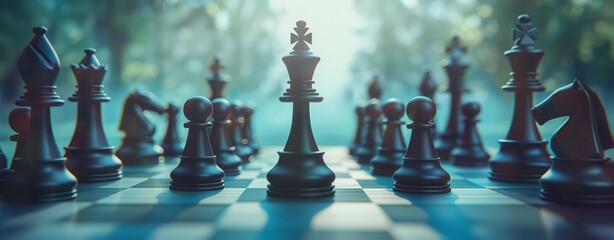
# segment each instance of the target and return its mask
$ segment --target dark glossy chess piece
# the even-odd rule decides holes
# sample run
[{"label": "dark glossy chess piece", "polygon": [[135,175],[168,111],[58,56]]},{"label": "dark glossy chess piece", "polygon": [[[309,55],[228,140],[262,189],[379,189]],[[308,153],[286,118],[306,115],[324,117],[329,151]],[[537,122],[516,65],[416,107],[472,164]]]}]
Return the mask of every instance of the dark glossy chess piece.
[{"label": "dark glossy chess piece", "polygon": [[177,127],[177,116],[179,112],[179,108],[173,103],[169,103],[167,107],[167,125],[166,132],[162,141],[160,145],[162,147],[164,156],[167,157],[176,157],[182,154],[183,148],[179,135]]},{"label": "dark glossy chess piece", "polygon": [[185,116],[189,122],[185,123],[183,127],[188,128],[188,134],[184,150],[180,157],[181,160],[179,164],[170,174],[171,180],[169,187],[171,190],[190,191],[204,191],[220,189],[224,187],[224,183],[223,179],[225,175],[223,170],[216,164],[216,158],[211,147],[208,131],[212,125],[208,120],[212,115],[213,111],[212,103],[206,97],[192,97],[185,102],[183,111]]},{"label": "dark glossy chess piece", "polygon": [[407,124],[407,128],[412,130],[408,147],[401,167],[393,174],[394,182],[393,190],[397,192],[426,194],[445,193],[450,192],[450,175],[440,166],[440,160],[434,147],[431,130],[434,126],[432,120],[436,114],[436,107],[432,100],[426,97],[420,96],[412,99],[407,103],[406,114],[413,123]]},{"label": "dark glossy chess piece", "polygon": [[[9,117],[9,125],[16,134],[9,137],[11,141],[15,142],[15,146],[14,153],[11,163],[12,163],[10,168],[7,164],[3,165],[3,169],[0,173],[0,177],[4,180],[12,173],[12,166],[19,165],[17,166],[22,166],[28,163],[24,163],[23,156],[25,156],[25,141],[27,136],[29,132],[30,124],[30,107],[24,106],[17,106],[10,112]],[[0,188],[0,193],[3,193],[5,189],[4,182],[2,182]]]},{"label": "dark glossy chess piece", "polygon": [[372,99],[366,107],[365,111],[366,115],[365,126],[359,142],[359,144],[355,151],[355,157],[360,164],[369,164],[371,160],[376,154],[378,149],[382,143],[382,129],[380,117],[382,112],[381,107],[377,99]]},{"label": "dark glossy chess piece", "polygon": [[499,140],[500,146],[499,152],[492,157],[489,164],[491,169],[489,176],[491,180],[510,182],[536,183],[549,168],[551,162],[546,146],[548,142],[543,140],[530,111],[533,104],[533,92],[540,92],[546,90],[536,78],[538,65],[543,56],[544,52],[534,46],[534,41],[537,37],[537,30],[533,25],[529,16],[524,14],[519,16],[516,28],[512,31],[515,42],[511,49],[505,52],[512,69],[512,78],[501,88],[505,91],[514,92],[515,99],[513,119],[508,133],[505,139]]},{"label": "dark glossy chess piece", "polygon": [[211,101],[217,98],[224,98],[224,92],[225,86],[228,82],[227,78],[229,78],[223,73],[224,67],[221,63],[219,57],[215,57],[213,61],[209,68],[212,74],[207,80],[210,87],[210,97]]},{"label": "dark glossy chess piece", "polygon": [[243,103],[239,100],[235,100],[231,105],[230,123],[231,147],[234,147],[236,155],[241,159],[242,163],[249,163],[251,157],[254,155],[250,147],[242,144],[243,138],[241,130],[243,128],[244,120],[241,114],[241,110],[243,107]]},{"label": "dark glossy chess piece", "polygon": [[11,141],[15,142],[15,149],[14,154],[12,159],[12,163],[18,161],[22,161],[26,151],[26,139],[29,133],[30,123],[30,107],[24,106],[17,106],[10,112],[9,117],[9,125],[16,134],[9,137]]},{"label": "dark glossy chess piece", "polygon": [[403,117],[405,108],[404,104],[397,99],[393,98],[387,101],[383,106],[383,112],[386,119],[386,126],[381,147],[378,148],[377,153],[371,160],[372,170],[372,175],[387,176],[391,176],[399,169],[402,164],[404,155],[406,150],[406,144],[400,127],[406,122],[399,120]]},{"label": "dark glossy chess piece", "polygon": [[26,91],[15,103],[20,106],[31,106],[31,120],[24,153],[23,161],[17,161],[12,164],[13,173],[9,174],[5,182],[6,190],[3,201],[14,203],[27,203],[60,201],[74,199],[77,194],[76,187],[77,183],[76,179],[65,167],[66,158],[62,156],[55,140],[51,125],[50,106],[62,106],[64,102],[55,91],[55,84],[60,68],[58,56],[45,35],[48,30],[44,27],[33,27],[34,36],[19,58],[18,66],[19,72],[25,84]]},{"label": "dark glossy chess piece", "polygon": [[259,144],[255,140],[252,124],[252,118],[254,110],[253,103],[248,103],[247,105],[242,107],[240,113],[243,118],[244,122],[241,130],[243,141],[242,139],[242,144],[251,148],[253,155],[258,155],[260,148]]},{"label": "dark glossy chess piece", "polygon": [[314,71],[320,58],[310,51],[307,43],[311,43],[311,33],[307,34],[308,29],[304,21],[298,21],[294,29],[297,34],[291,34],[291,44],[296,43],[292,52],[282,58],[290,77],[290,86],[280,98],[280,102],[293,102],[292,124],[287,142],[283,151],[278,151],[279,159],[276,165],[268,172],[267,177],[269,183],[267,192],[269,196],[288,198],[316,198],[333,197],[335,188],[332,184],[336,175],[328,168],[323,159],[324,152],[319,150],[312,131],[309,106],[311,102],[321,102],[323,99],[312,86],[315,82],[312,80]]},{"label": "dark glossy chess piece", "polygon": [[95,49],[84,49],[85,55],[82,59],[79,64],[72,64],[71,68],[77,81],[77,91],[67,100],[77,103],[77,117],[75,130],[68,147],[65,146],[66,166],[71,173],[75,175],[79,182],[91,182],[115,180],[122,177],[122,164],[118,158],[113,153],[114,147],[109,145],[103,127],[101,111],[101,103],[110,101],[110,99],[103,90],[102,81],[106,72],[106,66],[100,64],[95,55]]},{"label": "dark glossy chess piece", "polygon": [[357,121],[356,128],[352,143],[350,144],[349,149],[349,153],[350,155],[354,155],[356,154],[356,150],[358,147],[360,143],[361,136],[363,135],[365,127],[366,109],[366,105],[364,104],[360,104],[355,108],[355,112]]},{"label": "dark glossy chess piece", "polygon": [[449,57],[447,63],[444,67],[449,80],[447,90],[450,94],[450,112],[445,131],[439,135],[435,144],[439,156],[444,160],[449,160],[451,150],[456,147],[456,144],[462,133],[462,121],[460,115],[462,99],[462,95],[465,90],[464,85],[465,72],[469,66],[465,59],[466,48],[462,43],[459,37],[455,35],[452,39],[450,43],[445,50]]},{"label": "dark glossy chess piece", "polygon": [[211,143],[213,152],[216,156],[217,165],[225,172],[226,176],[231,176],[238,175],[240,172],[239,167],[241,163],[241,159],[234,152],[235,148],[231,144],[232,139],[230,131],[230,122],[229,118],[232,110],[229,101],[223,98],[217,98],[212,101],[213,109],[213,125],[210,133],[211,139]]},{"label": "dark glossy chess piece", "polygon": [[121,144],[116,153],[117,157],[122,161],[124,165],[158,164],[162,155],[163,150],[160,146],[156,144],[153,137],[155,133],[155,126],[144,113],[145,111],[154,112],[160,115],[167,111],[163,105],[153,98],[153,94],[144,92],[141,90],[137,90],[126,97],[123,107],[123,111],[119,127],[125,134]]},{"label": "dark glossy chess piece", "polygon": [[382,86],[380,77],[377,75],[375,75],[370,82],[368,86],[368,95],[369,99],[381,99],[381,96],[383,92],[383,88]]},{"label": "dark glossy chess piece", "polygon": [[[421,95],[429,98],[434,101],[435,101],[434,97],[435,93],[436,92],[438,87],[436,83],[434,81],[431,76],[431,71],[425,71],[422,79],[421,82],[419,90]],[[433,139],[437,139],[438,135],[437,128],[434,128],[432,132],[433,136]]]},{"label": "dark glossy chess piece", "polygon": [[478,132],[477,123],[480,121],[476,118],[480,111],[480,105],[475,102],[464,103],[462,110],[464,117],[464,122],[463,133],[456,147],[452,150],[451,155],[450,162],[455,165],[460,166],[465,166],[469,167],[476,166],[487,166],[490,156],[484,149],[481,138]]},{"label": "dark glossy chess piece", "polygon": [[605,109],[599,96],[587,85],[575,79],[572,83],[556,90],[547,98],[532,109],[534,119],[541,125],[552,119],[567,116],[568,120],[554,133],[551,139],[551,149],[553,153],[552,166],[541,178],[539,182],[542,187],[540,197],[545,200],[557,202],[576,204],[614,204],[614,174],[608,166],[610,159],[604,157],[604,150],[614,148],[614,142]]}]

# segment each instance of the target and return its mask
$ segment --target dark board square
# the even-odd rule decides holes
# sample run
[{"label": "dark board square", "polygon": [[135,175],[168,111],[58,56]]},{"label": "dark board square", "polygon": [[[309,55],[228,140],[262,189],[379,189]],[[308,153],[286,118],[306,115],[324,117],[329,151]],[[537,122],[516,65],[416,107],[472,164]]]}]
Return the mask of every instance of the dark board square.
[{"label": "dark board square", "polygon": [[225,187],[228,188],[247,188],[253,180],[254,179],[225,179],[224,182]]},{"label": "dark board square", "polygon": [[244,240],[285,239],[321,240],[324,239],[338,239],[367,240],[384,240],[393,239],[389,232],[385,231],[315,231],[307,229],[291,229],[271,230],[266,228],[259,231],[217,230],[210,239],[215,240],[238,239]]},{"label": "dark board square", "polygon": [[335,195],[333,199],[333,201],[338,202],[370,202],[370,199],[362,189],[345,188],[343,189],[336,189],[335,191]]},{"label": "dark board square", "polygon": [[469,181],[462,179],[453,179],[449,181],[452,188],[484,188],[482,187]]},{"label": "dark board square", "polygon": [[357,180],[357,181],[362,188],[388,188],[392,187],[394,180],[390,177],[378,177],[377,179],[373,180]]},{"label": "dark board square", "polygon": [[133,188],[168,188],[170,183],[170,180],[168,179],[149,179],[147,180],[134,186]]},{"label": "dark board square", "polygon": [[215,222],[223,212],[229,205],[144,205],[126,205],[100,204],[98,205],[93,205],[81,211],[70,217],[72,220],[82,222],[103,222],[126,223],[161,222]]}]

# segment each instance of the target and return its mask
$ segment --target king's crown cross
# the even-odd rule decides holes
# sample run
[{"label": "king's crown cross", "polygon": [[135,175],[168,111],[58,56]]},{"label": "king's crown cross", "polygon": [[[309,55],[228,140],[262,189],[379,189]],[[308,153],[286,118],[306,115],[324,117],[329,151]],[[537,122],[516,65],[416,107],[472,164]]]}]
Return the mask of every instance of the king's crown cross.
[{"label": "king's crown cross", "polygon": [[222,65],[220,60],[219,57],[215,57],[213,62],[210,66],[209,68],[211,72],[216,73],[218,73],[225,69],[223,65]]},{"label": "king's crown cross", "polygon": [[522,47],[526,47],[533,46],[535,41],[538,37],[538,33],[537,28],[534,27],[528,14],[523,14],[518,17],[518,23],[516,28],[512,30],[512,36],[515,41],[514,45]]},{"label": "king's crown cross", "polygon": [[297,21],[296,26],[294,29],[297,34],[291,33],[291,44],[292,44],[296,43],[292,50],[309,50],[307,43],[311,44],[312,40],[312,33],[306,34],[309,28],[306,27],[306,22],[304,21]]}]

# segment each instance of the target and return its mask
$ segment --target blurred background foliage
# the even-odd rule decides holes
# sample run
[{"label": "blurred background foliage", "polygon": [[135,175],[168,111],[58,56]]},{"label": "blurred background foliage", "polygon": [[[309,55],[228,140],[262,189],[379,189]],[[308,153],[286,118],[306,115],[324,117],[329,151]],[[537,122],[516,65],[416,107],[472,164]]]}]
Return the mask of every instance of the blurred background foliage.
[{"label": "blurred background foliage", "polygon": [[[206,79],[209,75],[209,63],[219,54],[231,79],[227,91],[229,99],[254,100],[257,104],[255,127],[263,144],[284,144],[290,122],[290,106],[276,100],[286,86],[287,76],[280,58],[289,52],[288,35],[297,19],[312,20],[311,30],[314,34],[314,52],[324,58],[316,71],[316,88],[325,93],[325,102],[314,106],[314,130],[320,144],[345,144],[350,140],[354,125],[353,109],[357,101],[366,99],[366,85],[373,75],[380,74],[385,86],[384,98],[395,97],[405,101],[418,94],[417,88],[424,70],[432,70],[436,81],[445,89],[446,76],[441,68],[445,56],[444,47],[452,36],[458,35],[469,49],[467,56],[471,65],[466,80],[467,87],[471,89],[466,98],[483,103],[482,125],[483,133],[495,139],[503,136],[509,124],[512,94],[502,92],[498,87],[508,80],[510,68],[503,54],[512,44],[510,31],[521,13],[529,13],[541,33],[536,45],[547,53],[539,70],[539,78],[549,90],[535,97],[541,100],[550,92],[575,78],[588,83],[601,94],[610,109],[612,97],[606,94],[614,89],[614,82],[609,79],[614,73],[614,1],[596,0],[396,0],[385,1],[367,0],[312,1],[254,0],[250,1],[226,0],[0,0],[0,99],[3,109],[0,114],[0,123],[6,126],[8,114],[23,87],[16,65],[17,59],[32,35],[30,27],[43,24],[49,28],[48,37],[56,49],[63,65],[57,84],[59,94],[65,98],[74,92],[74,78],[68,66],[79,61],[83,55],[82,48],[95,47],[100,60],[109,70],[105,79],[106,90],[115,100],[103,106],[107,131],[112,139],[122,136],[116,129],[123,97],[135,88],[143,88],[152,92],[162,99],[180,104],[192,95],[209,95]],[[75,107],[71,104],[54,110],[58,138],[69,138],[72,133]],[[435,96],[439,108],[438,125],[444,125],[447,115],[447,95],[442,91]],[[0,137],[6,140],[12,131],[5,126],[0,131]],[[338,29],[326,30],[327,24],[345,27],[344,32]],[[326,63],[340,74],[327,75]],[[334,36],[336,31],[348,35],[344,37]],[[342,39],[356,39],[349,43]],[[340,62],[337,57],[349,60]]]}]

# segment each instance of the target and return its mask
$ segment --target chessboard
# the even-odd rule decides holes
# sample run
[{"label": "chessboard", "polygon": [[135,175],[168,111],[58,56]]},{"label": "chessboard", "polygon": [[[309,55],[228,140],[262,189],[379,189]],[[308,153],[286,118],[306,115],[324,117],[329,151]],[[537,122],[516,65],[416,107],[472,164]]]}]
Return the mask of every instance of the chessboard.
[{"label": "chessboard", "polygon": [[203,192],[182,192],[169,190],[169,174],[177,165],[179,159],[167,159],[165,163],[153,166],[124,166],[124,177],[118,181],[78,184],[78,197],[74,201],[32,205],[20,205],[0,203],[1,239],[174,239],[425,239],[611,239],[614,234],[614,206],[565,206],[542,201],[539,197],[539,186],[535,184],[513,184],[490,181],[487,177],[488,168],[461,168],[443,163],[443,167],[451,174],[452,192],[447,194],[421,195],[392,192],[393,179],[389,177],[375,177],[370,174],[370,166],[359,164],[348,155],[346,147],[332,146],[322,147],[327,165],[336,173],[335,195],[332,199],[310,200],[292,200],[267,197],[267,185],[266,174],[277,161],[279,147],[268,146],[250,163],[243,166],[240,175],[225,178],[225,188],[217,191]]}]

